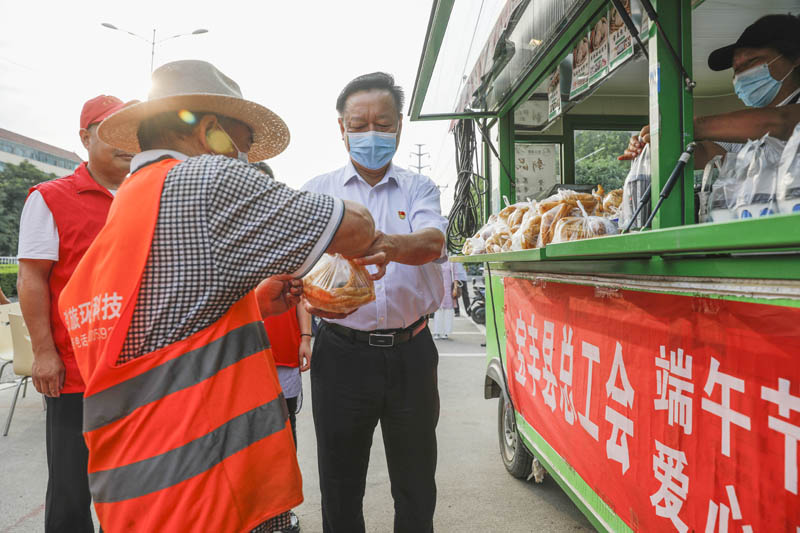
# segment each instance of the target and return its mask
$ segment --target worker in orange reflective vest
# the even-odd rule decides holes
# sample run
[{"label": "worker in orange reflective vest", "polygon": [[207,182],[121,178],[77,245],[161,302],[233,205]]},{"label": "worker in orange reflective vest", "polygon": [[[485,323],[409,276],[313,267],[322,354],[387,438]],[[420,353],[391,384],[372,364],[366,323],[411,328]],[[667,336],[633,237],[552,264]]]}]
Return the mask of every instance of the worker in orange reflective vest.
[{"label": "worker in orange reflective vest", "polygon": [[86,388],[84,399],[84,433],[89,450],[89,484],[101,525],[106,532],[273,531],[272,518],[302,502],[300,477],[285,408],[262,319],[267,314],[283,312],[297,303],[303,286],[298,280],[325,251],[352,257],[367,256],[376,237],[372,218],[364,207],[323,195],[295,191],[267,177],[240,159],[260,160],[275,156],[287,146],[289,137],[285,123],[267,108],[243,99],[239,86],[208,62],[179,60],[156,69],[149,100],[115,113],[101,124],[97,134],[107,143],[136,154],[131,163],[131,175],[114,199],[107,223],[85,255],[62,294],[59,304]]}]

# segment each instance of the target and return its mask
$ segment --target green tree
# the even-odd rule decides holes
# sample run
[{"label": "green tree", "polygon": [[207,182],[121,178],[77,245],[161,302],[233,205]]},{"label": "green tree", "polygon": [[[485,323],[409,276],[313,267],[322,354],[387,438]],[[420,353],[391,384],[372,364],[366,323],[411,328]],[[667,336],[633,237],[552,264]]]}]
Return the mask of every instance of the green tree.
[{"label": "green tree", "polygon": [[575,132],[575,156],[576,160],[575,171],[576,183],[597,185],[601,183],[606,191],[621,188],[630,169],[630,162],[617,160],[627,146],[630,138],[635,132],[623,131],[581,130]]},{"label": "green tree", "polygon": [[29,190],[35,184],[55,178],[55,174],[44,173],[26,160],[17,165],[5,163],[3,168],[0,172],[0,256],[15,256],[17,252],[19,228],[19,221],[22,209]]}]

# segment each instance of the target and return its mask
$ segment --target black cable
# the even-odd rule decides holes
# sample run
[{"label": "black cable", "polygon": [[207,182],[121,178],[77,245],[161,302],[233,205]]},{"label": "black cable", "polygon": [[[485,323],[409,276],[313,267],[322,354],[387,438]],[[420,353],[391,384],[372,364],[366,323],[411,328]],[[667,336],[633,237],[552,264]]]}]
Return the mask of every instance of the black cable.
[{"label": "black cable", "polygon": [[499,154],[493,143],[491,142],[490,135],[485,131],[485,127],[479,123],[478,128],[482,138],[487,144],[492,152],[499,162],[502,168],[506,174],[512,187],[516,187],[515,181],[512,176]]},{"label": "black cable", "polygon": [[448,218],[447,237],[447,248],[452,253],[459,253],[462,249],[465,241],[476,233],[483,223],[483,209],[486,186],[485,179],[473,170],[479,166],[477,143],[474,130],[474,125],[471,120],[459,120],[454,128],[455,152],[457,175],[454,193],[454,203]]}]

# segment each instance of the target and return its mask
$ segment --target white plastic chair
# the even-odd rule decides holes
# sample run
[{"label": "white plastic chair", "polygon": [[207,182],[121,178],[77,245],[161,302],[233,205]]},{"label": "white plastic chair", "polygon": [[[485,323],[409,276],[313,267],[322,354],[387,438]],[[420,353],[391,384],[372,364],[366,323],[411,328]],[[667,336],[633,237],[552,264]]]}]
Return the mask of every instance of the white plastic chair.
[{"label": "white plastic chair", "polygon": [[6,322],[2,322],[0,318],[0,378],[2,378],[3,372],[8,365],[12,364],[13,360],[13,348],[10,325]]},{"label": "white plastic chair", "polygon": [[24,387],[23,394],[25,398],[28,380],[32,377],[33,352],[30,337],[27,328],[21,315],[9,314],[9,320],[14,351],[13,360],[13,369],[15,374],[21,377],[17,385],[5,426],[3,436],[7,436],[19,394],[20,389]]}]

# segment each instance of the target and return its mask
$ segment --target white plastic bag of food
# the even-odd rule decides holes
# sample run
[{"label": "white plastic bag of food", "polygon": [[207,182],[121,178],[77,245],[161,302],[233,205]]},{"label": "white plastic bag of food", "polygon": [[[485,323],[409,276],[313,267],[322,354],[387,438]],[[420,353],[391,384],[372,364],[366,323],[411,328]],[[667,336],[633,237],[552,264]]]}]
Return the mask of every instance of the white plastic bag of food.
[{"label": "white plastic bag of food", "polygon": [[778,207],[780,213],[800,213],[800,123],[795,128],[793,133],[787,143],[781,156],[778,171],[777,199]]},{"label": "white plastic bag of food", "polygon": [[553,235],[552,244],[609,235],[617,234],[618,230],[615,224],[605,217],[595,216],[570,216],[560,218],[556,223]]},{"label": "white plastic bag of food", "polygon": [[[626,227],[631,220],[641,200],[644,193],[650,185],[651,181],[650,150],[650,144],[646,143],[641,153],[633,160],[629,173],[624,182],[621,214],[618,225],[622,228]],[[645,198],[643,207],[637,216],[631,228],[636,229],[641,228],[649,217],[651,210],[651,203],[649,198]]]},{"label": "white plastic bag of food", "polygon": [[[706,203],[700,205],[701,211],[705,205],[707,213],[707,222],[727,222],[731,220],[736,220],[736,196],[738,195],[740,183],[736,176],[737,154],[730,151],[726,156],[716,156],[708,163],[713,165],[717,168],[710,170],[712,182]],[[705,222],[701,217],[700,222]],[[716,173],[717,179],[713,178]],[[715,158],[720,158],[715,162]],[[705,181],[705,172],[703,178]]]},{"label": "white plastic bag of food", "polygon": [[760,139],[754,142],[754,150],[743,155],[740,151],[737,172],[744,171],[744,176],[739,188],[736,206],[738,218],[750,218],[766,216],[777,213],[778,209],[776,201],[778,167],[785,143],[766,134]]},{"label": "white plastic bag of food", "polygon": [[312,306],[321,310],[337,313],[349,313],[369,302],[375,300],[374,285],[371,277],[366,268],[351,261],[338,254],[332,255],[324,254],[311,271],[303,279],[303,296]]},{"label": "white plastic bag of food", "polygon": [[512,251],[516,251],[537,248],[538,244],[541,223],[542,217],[538,210],[534,208],[527,211],[518,229],[513,233],[510,248]]},{"label": "white plastic bag of food", "polygon": [[488,239],[486,239],[486,253],[498,253],[510,250],[511,238],[512,233],[506,224],[499,220],[492,225],[492,232]]},{"label": "white plastic bag of food", "polygon": [[699,205],[698,219],[700,223],[712,222],[710,201],[712,186],[720,179],[720,171],[723,160],[723,155],[716,155],[705,165],[701,182],[701,187],[698,195]]},{"label": "white plastic bag of food", "polygon": [[601,206],[601,200],[595,195],[588,193],[581,193],[567,189],[559,189],[557,193],[539,202],[538,207],[541,214],[548,212],[554,207],[560,204],[567,204],[570,209],[577,209],[579,204],[584,211],[589,214],[594,214],[597,209]]},{"label": "white plastic bag of food", "polygon": [[485,253],[486,244],[484,239],[479,236],[471,237],[466,240],[462,249],[463,255],[476,255]]},{"label": "white plastic bag of food", "polygon": [[540,232],[538,242],[538,247],[542,247],[552,242],[556,225],[559,220],[567,216],[579,216],[582,214],[581,210],[566,203],[559,203],[546,212],[542,214],[540,224]]}]

